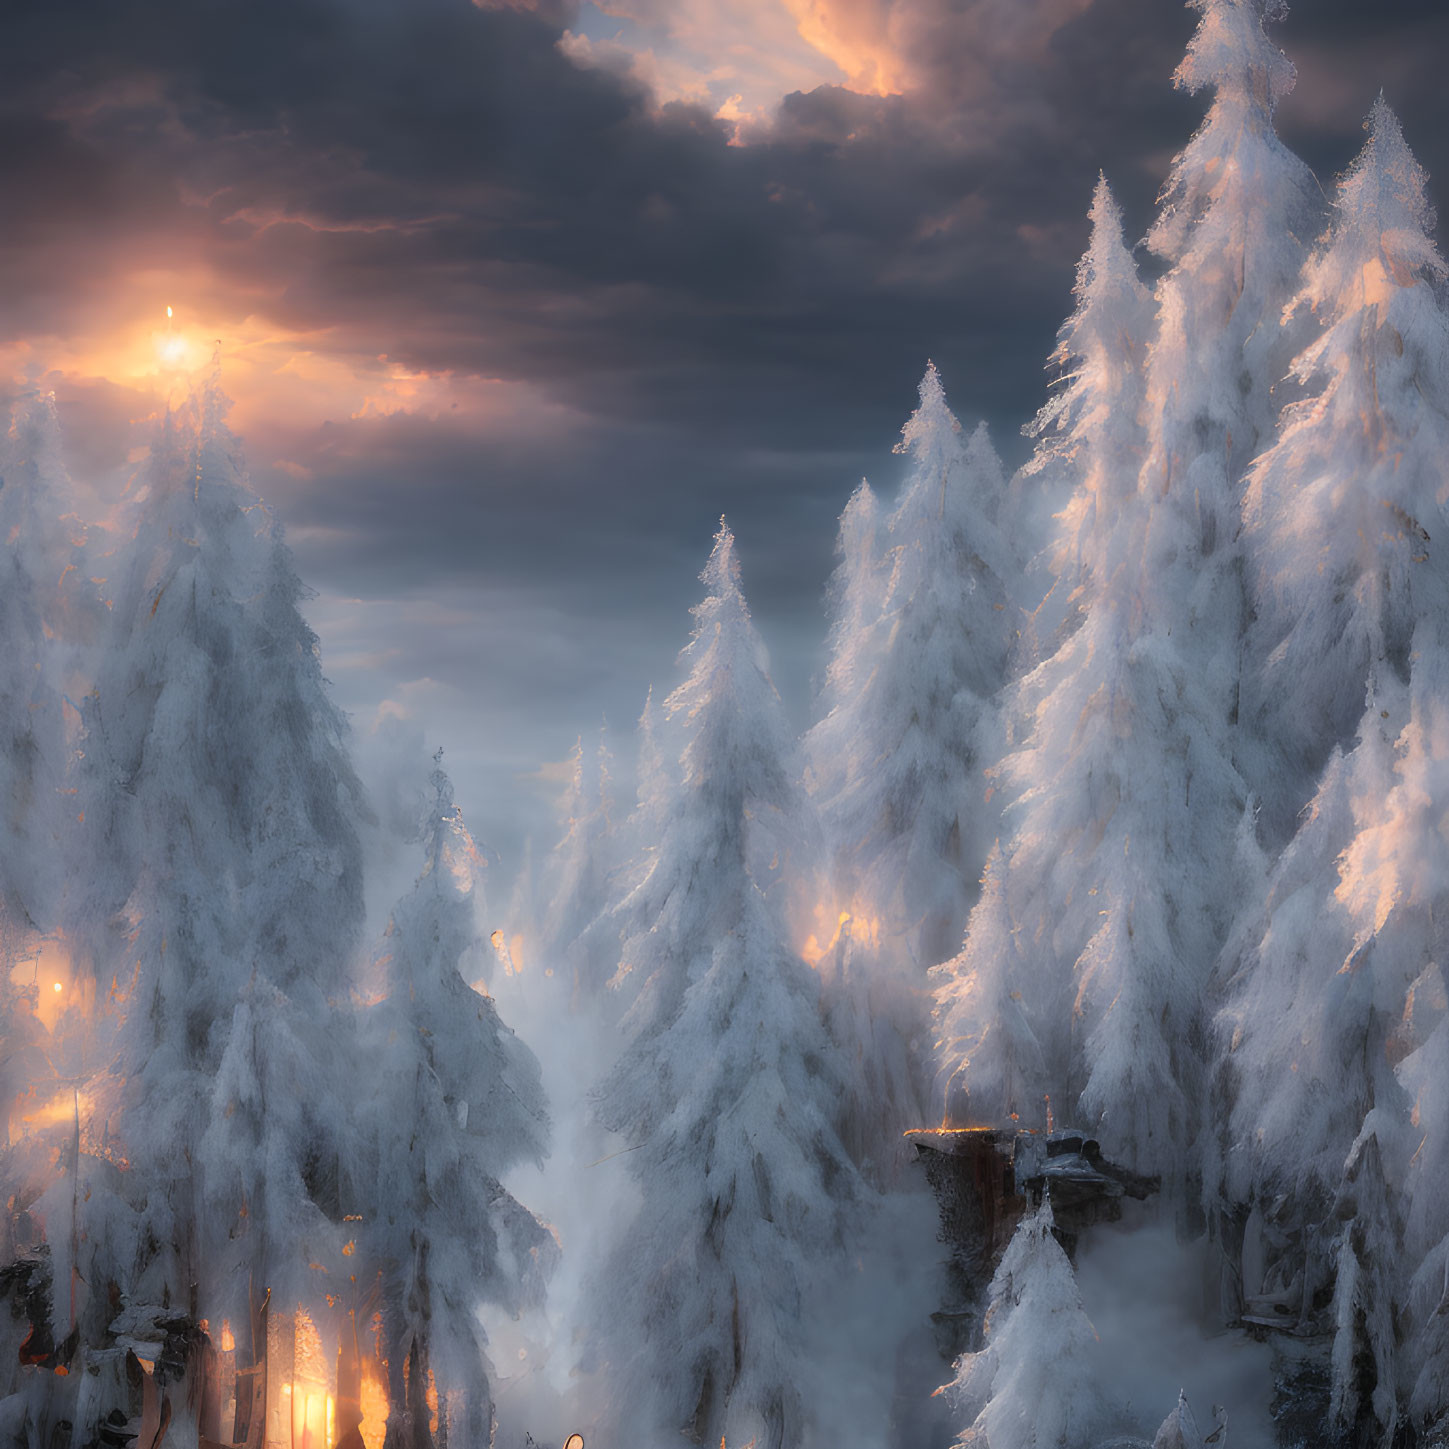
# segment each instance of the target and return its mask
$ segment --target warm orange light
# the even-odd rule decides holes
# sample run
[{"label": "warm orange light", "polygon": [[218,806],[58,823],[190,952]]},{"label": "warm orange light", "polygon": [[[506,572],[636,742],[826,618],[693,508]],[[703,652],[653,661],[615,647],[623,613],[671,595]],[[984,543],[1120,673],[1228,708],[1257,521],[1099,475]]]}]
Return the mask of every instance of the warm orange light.
[{"label": "warm orange light", "polygon": [[516,976],[522,973],[524,962],[524,939],[522,934],[514,934],[510,941],[503,930],[499,929],[491,933],[490,942],[506,976]]},{"label": "warm orange light", "polygon": [[850,88],[859,92],[884,96],[900,93],[905,85],[904,65],[879,22],[847,7],[830,5],[827,0],[784,0],[786,9],[795,21],[801,39],[847,74]]},{"label": "warm orange light", "polygon": [[389,1410],[386,1386],[380,1376],[365,1370],[362,1377],[360,1401],[362,1416],[359,1431],[366,1449],[382,1449],[386,1436],[386,1426]]},{"label": "warm orange light", "polygon": [[332,1396],[319,1386],[302,1384],[284,1386],[284,1393],[292,1401],[292,1442],[296,1449],[325,1449],[332,1443],[332,1432],[335,1419],[335,1408]]},{"label": "warm orange light", "polygon": [[157,355],[163,364],[169,367],[181,367],[187,364],[191,350],[190,345],[185,337],[179,334],[169,334],[157,340],[156,347]]},{"label": "warm orange light", "polygon": [[34,945],[32,953],[23,957],[9,968],[9,977],[14,986],[31,991],[32,1010],[47,1030],[54,1030],[64,1012],[85,1008],[86,999],[82,984],[72,980],[69,955],[63,941],[48,937]]},{"label": "warm orange light", "polygon": [[[821,937],[826,935],[826,928],[822,925],[821,931],[809,935],[801,948],[801,957],[812,967],[818,966],[837,946],[843,937],[876,950],[880,944],[880,919],[860,911],[840,911],[828,936],[822,945]],[[824,904],[815,908],[815,918],[823,923],[828,920],[829,910]]]}]

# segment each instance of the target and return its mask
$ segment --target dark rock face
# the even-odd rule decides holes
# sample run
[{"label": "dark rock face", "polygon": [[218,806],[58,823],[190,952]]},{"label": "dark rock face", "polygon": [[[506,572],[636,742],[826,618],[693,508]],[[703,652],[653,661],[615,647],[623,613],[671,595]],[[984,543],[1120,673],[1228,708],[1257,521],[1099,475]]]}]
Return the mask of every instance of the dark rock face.
[{"label": "dark rock face", "polygon": [[1074,1256],[1080,1231],[1094,1223],[1120,1219],[1124,1197],[1143,1199],[1158,1189],[1158,1180],[1131,1173],[1103,1159],[1097,1142],[1076,1131],[1032,1132],[1011,1127],[924,1130],[907,1133],[937,1199],[940,1215],[939,1240],[947,1246],[946,1282],[941,1309],[933,1316],[940,1353],[949,1361],[980,1343],[982,1307],[989,1282],[1021,1216],[1050,1192],[1056,1234],[1069,1256]]}]

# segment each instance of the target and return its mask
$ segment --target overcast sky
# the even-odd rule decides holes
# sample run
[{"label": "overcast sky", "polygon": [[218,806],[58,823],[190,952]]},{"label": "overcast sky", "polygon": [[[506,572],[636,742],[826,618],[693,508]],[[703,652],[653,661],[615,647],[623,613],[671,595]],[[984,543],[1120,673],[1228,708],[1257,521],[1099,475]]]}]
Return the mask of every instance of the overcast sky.
[{"label": "overcast sky", "polygon": [[[1020,428],[1044,399],[1044,361],[1065,311],[1095,175],[1104,169],[1140,236],[1170,162],[1205,110],[1170,86],[1194,16],[1171,0],[485,0],[9,0],[0,51],[0,384],[54,388],[67,427],[71,466],[104,511],[167,388],[217,340],[254,484],[286,520],[336,693],[364,737],[381,714],[413,718],[446,753],[471,822],[512,863],[529,828],[546,850],[548,782],[533,775],[607,714],[622,753],[649,683],[670,688],[715,522],[724,511],[737,531],[747,591],[788,702],[803,727],[824,624],[820,602],[838,513],[862,473],[889,494],[900,472],[890,450],[931,357],[963,422],[986,418],[1008,463],[1021,461]],[[1329,188],[1362,139],[1361,119],[1382,87],[1444,203],[1449,166],[1449,6],[1439,0],[1300,0],[1275,33],[1299,70],[1279,128]]]}]

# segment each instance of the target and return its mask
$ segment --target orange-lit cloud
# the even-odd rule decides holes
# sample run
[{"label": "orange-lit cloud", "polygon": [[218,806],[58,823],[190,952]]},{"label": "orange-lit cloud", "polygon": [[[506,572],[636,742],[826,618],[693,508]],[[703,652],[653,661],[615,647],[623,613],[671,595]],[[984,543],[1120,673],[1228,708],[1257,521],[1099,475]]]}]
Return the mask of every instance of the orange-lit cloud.
[{"label": "orange-lit cloud", "polygon": [[896,5],[882,0],[783,0],[804,40],[843,71],[851,88],[868,94],[886,95],[901,92],[909,83],[909,67],[891,33]]},{"label": "orange-lit cloud", "polygon": [[734,121],[766,120],[784,94],[839,84],[866,94],[895,94],[906,84],[906,67],[889,39],[892,0],[597,0],[596,9],[640,27],[628,40],[599,40],[572,34],[565,38],[564,50],[578,63],[624,65],[662,102],[681,100],[708,105],[722,118]]},{"label": "orange-lit cloud", "polygon": [[834,84],[864,96],[885,97],[928,91],[938,103],[989,108],[1002,104],[1003,70],[1042,63],[1057,31],[1089,9],[1092,0],[784,0],[593,0],[592,9],[631,23],[631,29],[610,40],[567,33],[562,47],[577,63],[627,69],[662,102],[679,99],[708,105],[724,118],[766,122],[786,94]]}]

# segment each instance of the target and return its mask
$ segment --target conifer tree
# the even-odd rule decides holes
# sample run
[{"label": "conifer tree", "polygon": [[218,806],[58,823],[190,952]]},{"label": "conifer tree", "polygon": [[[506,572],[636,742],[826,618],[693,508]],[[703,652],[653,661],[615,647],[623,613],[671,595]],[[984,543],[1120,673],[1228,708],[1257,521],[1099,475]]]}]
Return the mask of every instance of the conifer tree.
[{"label": "conifer tree", "polygon": [[[1398,1415],[1395,1317],[1407,1283],[1449,1229],[1438,1184],[1449,1156],[1435,1147],[1449,1136],[1449,1096],[1424,1067],[1438,1051],[1436,1016],[1423,999],[1436,995],[1427,965],[1438,958],[1449,862],[1439,809],[1449,752],[1434,629],[1423,623],[1415,636],[1411,685],[1373,686],[1353,751],[1333,755],[1300,830],[1273,871],[1263,908],[1246,919],[1223,1021],[1232,1087],[1232,1157],[1242,1165],[1228,1195],[1277,1204],[1276,1215],[1297,1238],[1327,1237],[1337,1243],[1326,1269],[1336,1278],[1333,1413],[1341,1428],[1390,1436]],[[1300,1249],[1304,1302],[1314,1297],[1319,1267]],[[1402,1185],[1403,1220],[1385,1192],[1389,1183]]]},{"label": "conifer tree", "polygon": [[1334,755],[1298,832],[1273,867],[1256,904],[1245,912],[1225,952],[1227,1002],[1219,1018],[1232,1075],[1228,1197],[1239,1202],[1286,1193],[1302,1204],[1293,1211],[1305,1217],[1320,1215],[1336,1190],[1346,1155],[1375,1099],[1393,1085],[1387,1061],[1374,1047],[1383,1046],[1388,1026],[1373,1013],[1376,994],[1364,965],[1371,958],[1357,954],[1355,920],[1338,894],[1338,859],[1356,830],[1353,800],[1366,790],[1390,788],[1392,733],[1380,727],[1379,709],[1368,710],[1364,737],[1350,756]]},{"label": "conifer tree", "polygon": [[[77,965],[103,987],[114,981],[124,1015],[116,1064],[123,1087],[120,1126],[144,1202],[143,1231],[159,1248],[155,1302],[235,1259],[243,1223],[254,1226],[251,1267],[279,1273],[278,1255],[306,1253],[291,1233],[296,1215],[312,1211],[287,1193],[328,1196],[341,1134],[327,1068],[345,1026],[345,981],[362,915],[361,792],[343,744],[343,719],[327,697],[313,635],[298,610],[303,593],[276,520],[246,488],[237,449],[222,421],[223,399],[214,380],[161,425],[132,501],[135,533],[118,561],[113,608],[88,699],[77,803],[82,814],[65,921]],[[244,1104],[253,1115],[248,1132],[208,1127],[198,1099],[230,1122]],[[254,1219],[241,1189],[266,1177],[269,1212]],[[214,1211],[199,1212],[198,1187]]]},{"label": "conifer tree", "polygon": [[[1321,203],[1312,173],[1278,140],[1272,124],[1275,107],[1294,84],[1294,68],[1265,34],[1264,24],[1284,14],[1283,0],[1189,0],[1201,19],[1174,82],[1191,93],[1210,89],[1214,96],[1203,124],[1175,161],[1147,243],[1170,267],[1157,286],[1158,325],[1147,368],[1148,447],[1139,485],[1144,497],[1153,499],[1141,568],[1152,581],[1153,613],[1224,724],[1237,721],[1245,604],[1238,533],[1240,481],[1248,463],[1271,439],[1279,401],[1273,391],[1299,346],[1298,335],[1277,320],[1296,290],[1306,246],[1318,229]],[[1214,873],[1229,867],[1222,856],[1208,863]]]},{"label": "conifer tree", "polygon": [[[926,1118],[920,1068],[925,1021],[918,969],[898,940],[882,933],[882,923],[871,902],[845,880],[829,880],[828,869],[810,926],[826,940],[819,962],[828,1026],[852,1067],[838,1116],[842,1138],[855,1161],[875,1180],[889,1179],[903,1163],[903,1129]],[[876,495],[863,479],[840,517],[837,544],[838,564],[826,588],[830,615],[829,662],[817,706],[819,721],[807,738],[809,785],[816,799],[831,802],[848,795],[859,767],[857,702],[869,690],[890,638],[881,616],[890,576],[881,549],[882,522]]]},{"label": "conifer tree", "polygon": [[[1432,967],[1418,985],[1422,995],[1432,994],[1437,1021],[1422,1043],[1402,1064],[1401,1077],[1418,1112],[1418,1128],[1409,1135],[1409,1146],[1416,1148],[1409,1174],[1409,1280],[1404,1294],[1402,1376],[1407,1390],[1405,1408],[1428,1442],[1449,1424],[1449,1227],[1445,1221],[1442,1185],[1449,1144],[1449,1113],[1445,1109],[1445,1082],[1449,1067],[1449,1023],[1446,1019],[1443,977]],[[1418,1003],[1410,1003],[1409,1020],[1421,1014]]]},{"label": "conifer tree", "polygon": [[1174,163],[1147,244],[1170,265],[1156,293],[1160,326],[1149,360],[1149,400],[1153,426],[1145,479],[1195,514],[1198,527],[1190,562],[1202,563],[1229,544],[1236,524],[1235,488],[1248,462],[1272,438],[1278,408],[1272,392],[1297,348],[1278,318],[1297,289],[1306,248],[1318,228],[1322,205],[1316,182],[1305,164],[1282,144],[1273,127],[1274,111],[1296,81],[1294,67],[1266,35],[1264,26],[1287,13],[1284,0],[1188,0],[1202,17],[1173,83],[1186,92],[1213,91],[1208,116]]},{"label": "conifer tree", "polygon": [[1442,532],[1442,459],[1449,450],[1449,318],[1436,291],[1447,270],[1435,247],[1426,178],[1406,146],[1394,114],[1380,97],[1367,121],[1369,140],[1339,186],[1333,227],[1307,266],[1295,305],[1318,318],[1322,331],[1293,364],[1293,375],[1312,395],[1287,409],[1280,440],[1254,464],[1245,503],[1245,535],[1256,618],[1250,641],[1256,673],[1248,682],[1253,723],[1272,746],[1267,774],[1278,834],[1307,796],[1330,751],[1353,741],[1371,671],[1407,677],[1409,644],[1419,617],[1446,611],[1444,571],[1430,562],[1430,540]]},{"label": "conifer tree", "polygon": [[514,1312],[537,1298],[557,1250],[546,1228],[501,1186],[501,1176],[522,1160],[542,1160],[549,1131],[539,1064],[501,1020],[491,1000],[467,984],[481,950],[475,909],[481,860],[454,799],[451,783],[439,764],[431,777],[433,797],[424,828],[425,864],[414,888],[395,906],[383,945],[384,1000],[368,1015],[362,1054],[383,1085],[363,1097],[363,1146],[350,1172],[350,1191],[364,1221],[357,1257],[364,1268],[383,1266],[382,1312],[391,1385],[387,1444],[414,1449],[429,1442],[425,1385],[433,1374],[446,1418],[439,1435],[459,1444],[488,1444],[494,1427],[485,1336],[477,1315],[482,1304],[497,1303]]},{"label": "conifer tree", "polygon": [[[1372,1134],[1374,1172],[1387,1152],[1388,1172],[1399,1176],[1407,1159],[1403,1130],[1406,1102],[1392,1066],[1400,1050],[1392,1042],[1406,984],[1374,948],[1371,928],[1350,901],[1342,871],[1343,852],[1366,822],[1364,804],[1392,790],[1395,724],[1405,715],[1403,690],[1393,686],[1372,694],[1357,744],[1348,756],[1335,751],[1298,832],[1268,874],[1257,904],[1246,910],[1223,955],[1227,1002],[1218,1019],[1224,1054],[1216,1085],[1227,1117],[1222,1163],[1207,1183],[1209,1202],[1258,1204],[1273,1235],[1264,1285],[1295,1303],[1303,1332],[1326,1329],[1318,1310],[1337,1281],[1335,1411],[1339,1423],[1355,1422],[1383,1397],[1363,1369],[1384,1357],[1372,1334],[1393,1306],[1377,1297],[1388,1282],[1379,1269],[1402,1260],[1401,1237],[1384,1216],[1367,1212],[1349,1235],[1337,1214],[1352,1210],[1372,1187],[1373,1171],[1360,1182],[1355,1160],[1365,1139]],[[1225,1235],[1235,1219],[1230,1212],[1221,1219]]]},{"label": "conifer tree", "polygon": [[[57,623],[55,579],[65,570],[59,536],[57,422],[52,398],[33,396],[20,402],[0,439],[0,678],[0,1202],[29,1202],[54,1172],[36,1143],[23,1144],[16,1108],[25,1094],[43,1100],[54,1077],[48,1033],[38,1014],[40,981],[24,979],[24,962],[36,960],[41,935],[52,929],[63,871],[57,868],[56,838],[62,826],[60,803],[65,767],[59,692],[46,632]],[[0,1263],[11,1262],[13,1245],[8,1211],[0,1231]]]},{"label": "conifer tree", "polygon": [[1060,1449],[1097,1442],[1119,1413],[1101,1387],[1101,1371],[1095,1360],[1096,1334],[1083,1309],[1072,1266],[1053,1233],[1054,1223],[1049,1198],[1020,1221],[990,1285],[983,1350],[961,1356],[946,1391],[965,1426],[955,1442],[958,1449],[984,1444],[987,1449]]},{"label": "conifer tree", "polygon": [[663,739],[651,687],[637,723],[637,736],[635,804],[628,821],[630,841],[641,858],[657,843],[657,835],[667,815],[668,801],[674,782],[674,772],[668,757],[669,750]]},{"label": "conifer tree", "polygon": [[625,960],[645,980],[624,1022],[630,1043],[598,1093],[598,1118],[627,1142],[629,1171],[643,1190],[640,1208],[594,1286],[594,1319],[608,1366],[609,1415],[616,1429],[641,1442],[744,1442],[754,1436],[769,1449],[801,1443],[811,1411],[797,1388],[815,1276],[838,1262],[861,1188],[832,1126],[845,1072],[819,1021],[819,985],[787,942],[777,910],[748,872],[750,823],[764,808],[788,809],[794,794],[784,719],[740,588],[733,536],[723,523],[702,578],[708,590],[682,661],[689,673],[666,706],[685,736],[680,780],[669,792],[664,829],[648,875],[635,892],[640,929],[625,945]]},{"label": "conifer tree", "polygon": [[[1178,1401],[1174,1409],[1159,1427],[1153,1441],[1152,1449],[1205,1449],[1205,1442],[1184,1391],[1180,1391]],[[1221,1436],[1214,1436],[1214,1443],[1221,1442]]]},{"label": "conifer tree", "polygon": [[1063,636],[1079,626],[1095,585],[1101,586],[1125,561],[1120,552],[1131,531],[1114,526],[1117,513],[1132,506],[1147,439],[1144,416],[1145,362],[1155,323],[1152,299],[1123,240],[1121,214],[1105,176],[1099,175],[1090,210],[1091,240],[1078,263],[1074,290],[1077,306],[1062,327],[1049,362],[1060,370],[1060,389],[1025,430],[1040,440],[1023,474],[1056,491],[1067,485],[1070,492],[1048,550],[1051,592],[1033,614],[1034,664],[1056,652]]},{"label": "conifer tree", "polygon": [[[1449,1170],[1449,1032],[1445,1025],[1442,969],[1446,948],[1445,922],[1449,920],[1449,834],[1442,806],[1449,790],[1449,698],[1439,629],[1421,623],[1411,646],[1411,697],[1407,720],[1394,747],[1392,789],[1362,796],[1363,821],[1342,860],[1341,894],[1355,915],[1369,960],[1384,1055],[1398,1061],[1399,1100],[1376,1099],[1379,1143],[1403,1213],[1403,1264],[1411,1284],[1409,1322],[1416,1331],[1404,1367],[1404,1380],[1413,1385],[1410,1402],[1421,1428],[1449,1414],[1444,1372],[1432,1357],[1445,1338],[1431,1314],[1432,1286],[1449,1252],[1449,1210],[1442,1185]],[[1395,1239],[1370,1238],[1363,1252],[1371,1262],[1399,1263]],[[1388,1424],[1382,1404],[1374,1400],[1377,1421]],[[1365,1216],[1370,1230],[1383,1221],[1381,1214]]]},{"label": "conifer tree", "polygon": [[1431,1433],[1444,1434],[1449,1403],[1449,1244],[1444,1244],[1426,1259],[1413,1274],[1409,1292],[1410,1313],[1406,1316],[1407,1358],[1411,1364],[1410,1387],[1406,1407],[1414,1422],[1426,1428],[1425,1440],[1432,1442]]},{"label": "conifer tree", "polygon": [[[991,753],[989,704],[1002,685],[1015,622],[1007,591],[1015,566],[993,520],[1006,483],[983,424],[964,444],[933,365],[920,384],[920,405],[906,424],[899,449],[913,458],[908,481],[887,526],[885,566],[890,570],[876,619],[869,542],[870,496],[859,491],[844,521],[852,582],[840,581],[830,693],[833,709],[807,738],[840,899],[856,912],[880,919],[883,938],[902,941],[911,960],[927,966],[945,958],[958,944],[986,848],[981,768]],[[845,620],[857,617],[856,634],[845,635]]]},{"label": "conifer tree", "polygon": [[1006,898],[1006,869],[999,844],[987,862],[981,899],[972,914],[967,944],[960,957],[935,969],[938,1052],[947,1069],[941,1093],[946,1120],[964,1123],[1017,1122],[1029,1128],[1044,1120],[1044,1102],[1053,1084],[1032,1019],[1034,1005],[1040,1015],[1040,998],[1029,1005],[1022,987],[1030,989],[1031,969],[1012,921]]},{"label": "conifer tree", "polygon": [[[1221,862],[1234,841],[1243,793],[1215,701],[1181,655],[1160,597],[1160,580],[1144,570],[1144,542],[1160,502],[1133,492],[1141,435],[1131,421],[1143,311],[1109,193],[1101,187],[1094,203],[1094,236],[1080,275],[1077,318],[1066,335],[1082,347],[1057,446],[1076,454],[1081,496],[1063,513],[1063,557],[1080,559],[1079,626],[1016,690],[1034,724],[1028,737],[992,773],[1010,799],[1004,819],[1009,829],[959,956],[936,972],[941,1074],[951,1091],[967,1094],[976,1121],[1023,1110],[1022,1090],[1042,1063],[1044,1077],[1031,1093],[1050,1092],[1062,1121],[1080,1111],[1108,1150],[1148,1171],[1182,1170],[1197,1127],[1203,990],[1227,924]],[[1126,307],[1119,327],[1110,324],[1114,303]],[[980,1049],[994,1039],[1012,1052]]]},{"label": "conifer tree", "polygon": [[817,707],[819,722],[806,740],[813,789],[822,800],[834,800],[849,784],[848,765],[856,719],[852,704],[868,685],[885,642],[884,632],[878,626],[888,578],[884,571],[880,545],[881,523],[877,498],[864,478],[851,496],[839,521],[836,550],[839,561],[826,587],[830,622],[827,646],[829,660]]},{"label": "conifer tree", "polygon": [[1337,1246],[1333,1308],[1334,1330],[1330,1422],[1349,1442],[1390,1444],[1399,1418],[1396,1388],[1396,1309],[1398,1304],[1401,1232],[1376,1133],[1366,1124],[1346,1160],[1335,1216],[1342,1224]]},{"label": "conifer tree", "polygon": [[0,443],[0,637],[6,644],[0,655],[0,885],[0,912],[16,929],[53,930],[64,873],[55,866],[55,840],[75,812],[61,810],[61,793],[66,783],[66,755],[57,654],[69,641],[63,622],[78,593],[72,556],[76,551],[60,519],[66,482],[59,455],[59,427],[53,396],[34,395],[20,402]]}]

